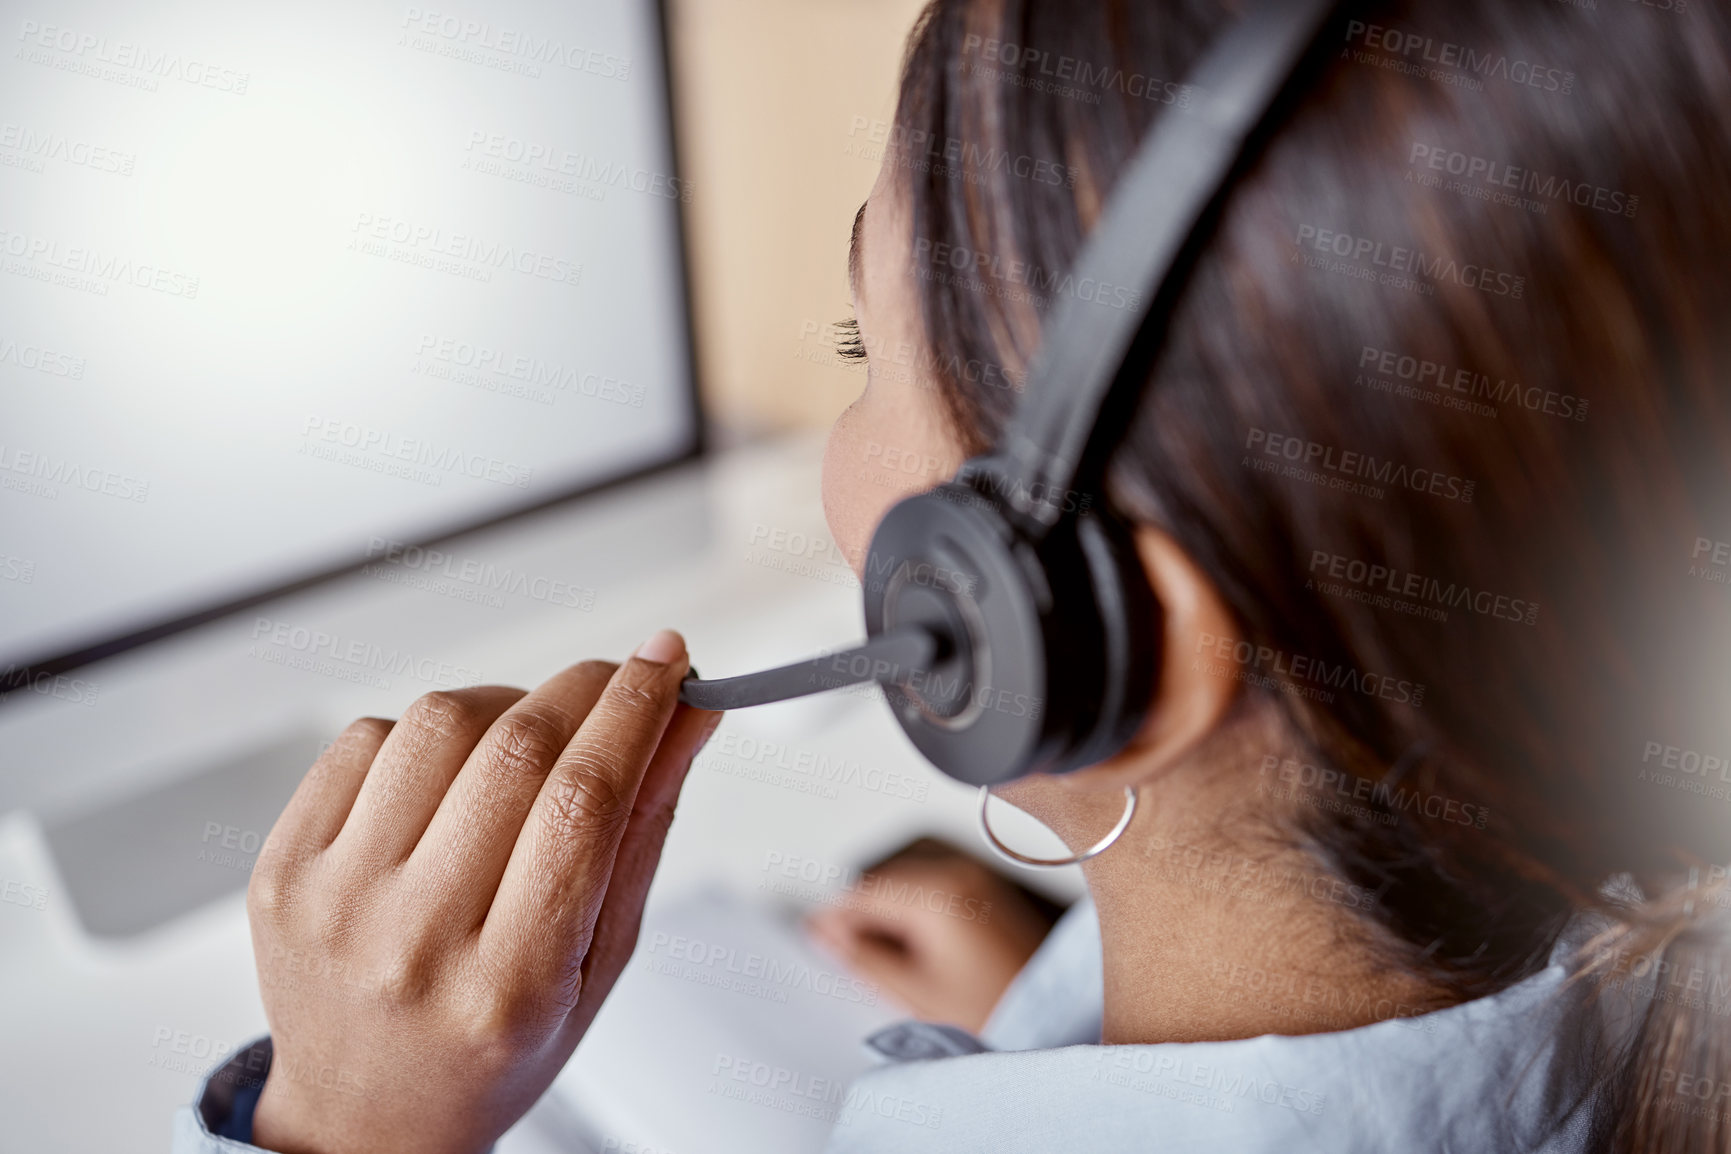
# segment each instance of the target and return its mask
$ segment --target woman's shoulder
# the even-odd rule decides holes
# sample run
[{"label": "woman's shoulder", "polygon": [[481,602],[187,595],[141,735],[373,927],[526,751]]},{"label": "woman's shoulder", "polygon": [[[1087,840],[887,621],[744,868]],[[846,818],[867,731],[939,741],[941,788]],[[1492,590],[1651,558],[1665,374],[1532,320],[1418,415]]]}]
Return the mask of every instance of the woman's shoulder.
[{"label": "woman's shoulder", "polygon": [[1092,910],[1085,904],[1074,907],[1005,996],[980,1040],[912,1022],[877,1034],[873,1046],[887,1061],[849,1086],[829,1154],[912,1154],[963,1149],[1044,1151],[1086,1147],[1102,1153],[1147,1149],[1149,1135],[1159,1135],[1161,1151],[1290,1151],[1358,1148],[1571,1151],[1585,1149],[1592,1096],[1580,1063],[1554,1060],[1568,1044],[1553,1015],[1580,1011],[1566,984],[1561,945],[1549,968],[1499,993],[1426,1015],[1394,1018],[1351,1030],[1226,1041],[1104,1046],[1099,1040],[1099,938]]}]

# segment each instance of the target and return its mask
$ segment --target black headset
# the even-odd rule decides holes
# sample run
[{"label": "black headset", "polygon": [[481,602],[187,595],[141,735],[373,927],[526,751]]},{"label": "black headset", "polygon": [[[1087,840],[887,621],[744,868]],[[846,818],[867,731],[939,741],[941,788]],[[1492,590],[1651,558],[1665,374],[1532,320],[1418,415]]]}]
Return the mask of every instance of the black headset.
[{"label": "black headset", "polygon": [[737,709],[866,682],[880,683],[909,739],[942,772],[971,785],[993,785],[1032,773],[1064,773],[1106,760],[1123,748],[1143,723],[1161,666],[1163,613],[1146,580],[1128,525],[1092,496],[1165,336],[1172,311],[1236,181],[1257,157],[1302,88],[1304,75],[1327,54],[1321,39],[1341,0],[1258,0],[1207,55],[1191,79],[1192,103],[1162,115],[1134,158],[1078,259],[1074,279],[1135,289],[1133,307],[1116,309],[1064,295],[1052,310],[1018,410],[992,454],[966,462],[954,480],[897,503],[883,519],[872,539],[863,582],[867,644],[772,671],[718,680],[686,679],[680,700],[703,709]]}]

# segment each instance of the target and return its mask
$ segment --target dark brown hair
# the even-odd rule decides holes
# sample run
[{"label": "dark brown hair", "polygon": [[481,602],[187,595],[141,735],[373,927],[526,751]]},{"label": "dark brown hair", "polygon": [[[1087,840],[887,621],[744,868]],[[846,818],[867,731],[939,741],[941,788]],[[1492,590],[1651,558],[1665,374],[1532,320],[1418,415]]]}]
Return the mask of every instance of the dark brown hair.
[{"label": "dark brown hair", "polygon": [[[1650,995],[1627,1046],[1602,1056],[1601,1149],[1731,1151],[1731,1117],[1682,1086],[1731,1084],[1731,933],[1713,862],[1731,858],[1731,791],[1712,797],[1702,759],[1731,749],[1731,591],[1710,559],[1731,536],[1731,42],[1723,6],[1692,3],[1683,11],[1612,0],[1580,6],[1542,0],[1360,4],[1338,50],[1231,199],[1173,317],[1171,333],[1109,470],[1107,494],[1121,513],[1166,528],[1216,584],[1249,645],[1326,672],[1327,691],[1293,676],[1247,685],[1244,696],[1279,710],[1317,763],[1378,785],[1369,799],[1399,820],[1365,821],[1310,808],[1293,834],[1336,874],[1379,895],[1371,909],[1393,964],[1462,999],[1490,994],[1542,968],[1570,916],[1598,910],[1612,927],[1579,959],[1580,975],[1625,981],[1630,957],[1656,957],[1703,974],[1699,1004]],[[956,372],[941,383],[956,428],[971,452],[991,446],[1054,299],[1101,290],[1065,279],[1124,162],[1157,117],[1187,115],[1194,95],[1182,81],[1237,6],[1210,0],[933,0],[909,43],[892,146],[910,196],[923,321],[934,364],[1007,364],[996,387]],[[1395,790],[1471,803],[1483,824],[1399,812]]]}]

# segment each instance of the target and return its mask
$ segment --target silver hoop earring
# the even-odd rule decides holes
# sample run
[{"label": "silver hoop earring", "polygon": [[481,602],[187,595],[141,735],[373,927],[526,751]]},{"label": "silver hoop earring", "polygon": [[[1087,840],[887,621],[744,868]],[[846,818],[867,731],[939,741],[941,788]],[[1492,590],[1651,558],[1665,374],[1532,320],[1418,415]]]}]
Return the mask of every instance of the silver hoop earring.
[{"label": "silver hoop earring", "polygon": [[1126,806],[1116,825],[1097,843],[1078,854],[1059,859],[1045,859],[1028,856],[1008,847],[998,838],[990,827],[987,810],[992,796],[988,785],[980,788],[979,826],[989,848],[1000,857],[1014,864],[1036,868],[1051,869],[1077,864],[1092,859],[1111,847],[1126,831],[1137,809],[1137,794],[1133,787],[1125,786]]}]

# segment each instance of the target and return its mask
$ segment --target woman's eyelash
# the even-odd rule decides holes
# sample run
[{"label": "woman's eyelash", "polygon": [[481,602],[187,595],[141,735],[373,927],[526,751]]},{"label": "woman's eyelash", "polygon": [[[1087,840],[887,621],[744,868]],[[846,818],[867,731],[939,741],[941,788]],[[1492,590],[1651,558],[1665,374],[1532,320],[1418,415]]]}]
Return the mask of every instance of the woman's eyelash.
[{"label": "woman's eyelash", "polygon": [[865,362],[868,358],[868,353],[861,335],[857,318],[851,316],[832,324],[833,336],[837,354],[842,360],[852,362]]}]

